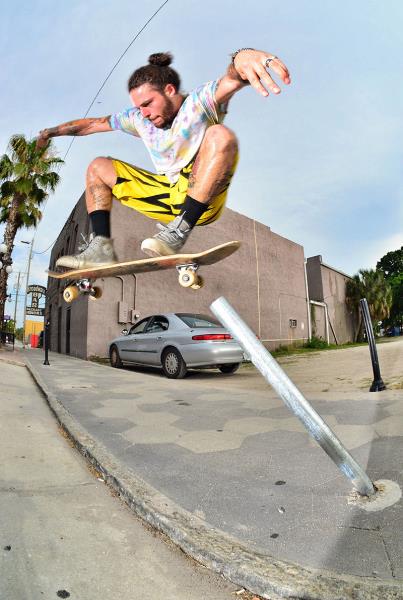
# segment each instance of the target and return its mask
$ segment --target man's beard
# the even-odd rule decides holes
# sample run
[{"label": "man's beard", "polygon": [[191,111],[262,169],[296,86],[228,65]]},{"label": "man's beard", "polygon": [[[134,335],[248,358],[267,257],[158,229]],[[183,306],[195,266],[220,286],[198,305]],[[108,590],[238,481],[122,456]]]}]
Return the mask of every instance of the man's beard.
[{"label": "man's beard", "polygon": [[161,116],[163,120],[163,123],[158,127],[163,129],[167,129],[171,127],[172,123],[175,118],[178,111],[175,111],[174,105],[173,101],[169,98],[166,98],[166,104],[164,108],[163,114]]}]

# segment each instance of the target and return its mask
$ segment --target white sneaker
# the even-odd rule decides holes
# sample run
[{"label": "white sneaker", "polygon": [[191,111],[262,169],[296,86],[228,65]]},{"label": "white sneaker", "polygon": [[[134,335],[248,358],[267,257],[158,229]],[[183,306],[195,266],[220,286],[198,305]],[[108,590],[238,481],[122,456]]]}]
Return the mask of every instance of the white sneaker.
[{"label": "white sneaker", "polygon": [[151,238],[148,238],[143,241],[141,245],[141,250],[146,254],[152,257],[165,256],[179,253],[185,244],[192,229],[184,218],[184,215],[179,215],[170,223],[166,226],[159,224],[157,226],[160,230],[160,232]]},{"label": "white sneaker", "polygon": [[66,267],[70,269],[82,269],[113,264],[117,262],[117,257],[114,251],[112,239],[101,236],[94,236],[92,233],[86,248],[81,252],[75,255],[69,255],[61,257],[56,261],[56,267]]}]

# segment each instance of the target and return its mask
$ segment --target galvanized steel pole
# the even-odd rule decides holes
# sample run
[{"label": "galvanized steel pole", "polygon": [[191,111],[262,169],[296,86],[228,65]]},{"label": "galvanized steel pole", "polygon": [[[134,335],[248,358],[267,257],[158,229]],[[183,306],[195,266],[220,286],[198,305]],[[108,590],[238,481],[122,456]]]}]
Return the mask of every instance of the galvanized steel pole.
[{"label": "galvanized steel pole", "polygon": [[373,484],[365,472],[358,464],[323,420],[304,397],[264,346],[257,338],[254,332],[250,329],[224,297],[220,297],[211,304],[210,308],[220,321],[238,341],[250,357],[253,363],[290,409],[299,419],[311,435],[329,456],[345,476],[350,479],[354,487],[360,494],[368,496],[373,495],[375,491]]}]

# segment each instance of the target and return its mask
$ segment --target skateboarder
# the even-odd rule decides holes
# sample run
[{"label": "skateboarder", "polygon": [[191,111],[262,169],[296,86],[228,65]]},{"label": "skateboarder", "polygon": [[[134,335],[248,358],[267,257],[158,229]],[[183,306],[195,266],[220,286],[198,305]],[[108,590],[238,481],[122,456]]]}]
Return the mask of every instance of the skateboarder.
[{"label": "skateboarder", "polygon": [[280,93],[280,89],[270,76],[269,69],[279,76],[285,84],[291,83],[287,68],[279,58],[269,53],[249,48],[242,48],[233,53],[231,62],[224,76],[199,87],[186,96],[180,90],[180,76],[170,66],[173,57],[168,53],[159,53],[149,56],[149,64],[134,71],[128,82],[128,88],[133,107],[110,116],[74,120],[40,132],[37,144],[43,147],[51,137],[66,135],[78,136],[117,130],[142,138],[157,170],[155,174],[113,158],[97,157],[88,167],[86,185],[86,203],[92,228],[89,245],[78,255],[60,257],[55,265],[75,269],[110,264],[117,261],[110,235],[110,214],[113,196],[123,204],[159,221],[157,234],[143,241],[140,249],[151,257],[179,253],[195,225],[205,225],[216,220],[223,210],[229,185],[236,166],[238,146],[235,134],[222,124],[229,100],[238,91],[250,84],[263,96]]}]

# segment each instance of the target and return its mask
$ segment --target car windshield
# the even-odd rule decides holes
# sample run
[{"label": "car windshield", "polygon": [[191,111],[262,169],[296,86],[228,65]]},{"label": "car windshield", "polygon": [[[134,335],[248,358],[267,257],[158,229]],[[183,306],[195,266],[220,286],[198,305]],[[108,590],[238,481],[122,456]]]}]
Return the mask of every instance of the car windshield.
[{"label": "car windshield", "polygon": [[180,318],[183,322],[191,328],[213,328],[222,327],[218,321],[212,317],[208,315],[199,314],[183,313],[176,313],[176,316]]}]

